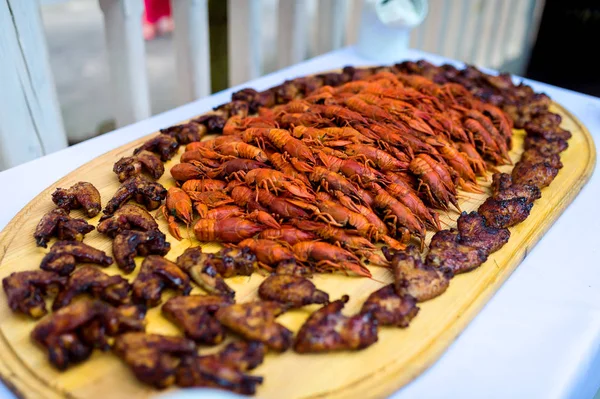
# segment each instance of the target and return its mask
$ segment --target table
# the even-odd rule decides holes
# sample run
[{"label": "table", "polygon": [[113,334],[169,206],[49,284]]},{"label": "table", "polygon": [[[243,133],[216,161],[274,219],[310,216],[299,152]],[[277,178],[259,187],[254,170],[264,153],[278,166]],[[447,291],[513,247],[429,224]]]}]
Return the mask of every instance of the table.
[{"label": "table", "polygon": [[[600,232],[600,176],[596,173],[573,202],[481,312],[435,364],[414,381],[393,395],[393,399],[412,398],[499,398],[516,397],[539,398],[592,398],[600,386]],[[3,196],[0,229],[4,227],[19,210],[45,188],[84,163],[110,150],[155,131],[209,110],[216,105],[229,101],[231,92],[240,88],[233,88],[208,97],[5,171],[0,172],[0,187],[13,187],[9,196]],[[369,65],[373,63],[362,58],[350,47],[323,55],[252,81],[242,86],[262,90],[294,77],[351,65]],[[537,91],[544,91],[578,117],[600,144],[600,99],[540,83],[527,81]],[[437,64],[449,61],[440,57],[411,50],[405,59],[425,59]],[[0,386],[0,397],[13,397],[5,387]]]}]

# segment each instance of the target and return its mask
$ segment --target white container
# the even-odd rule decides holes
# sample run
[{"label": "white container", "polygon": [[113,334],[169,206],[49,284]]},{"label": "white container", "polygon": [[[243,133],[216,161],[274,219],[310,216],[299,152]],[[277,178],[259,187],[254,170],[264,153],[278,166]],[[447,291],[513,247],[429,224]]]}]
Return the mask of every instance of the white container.
[{"label": "white container", "polygon": [[365,58],[384,63],[389,63],[402,59],[408,49],[411,30],[424,20],[428,11],[428,0],[365,0],[362,13],[357,49],[359,55]]}]

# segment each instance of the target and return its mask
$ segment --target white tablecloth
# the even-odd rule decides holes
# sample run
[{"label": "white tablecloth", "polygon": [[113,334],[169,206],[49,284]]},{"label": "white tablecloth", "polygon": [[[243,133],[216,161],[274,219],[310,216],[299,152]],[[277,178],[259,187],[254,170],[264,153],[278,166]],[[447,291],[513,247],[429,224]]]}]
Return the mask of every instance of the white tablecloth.
[{"label": "white tablecloth", "polygon": [[[393,398],[538,398],[593,397],[600,385],[600,177],[597,172],[574,201],[487,305],[437,362],[414,381],[396,393]],[[4,227],[17,212],[43,189],[81,165],[106,152],[139,137],[206,111],[229,100],[232,89],[175,109],[138,123],[98,137],[0,173],[0,187],[12,187],[9,195],[3,196],[0,217],[0,228]],[[351,47],[327,54],[263,77],[242,86],[262,90],[290,78],[349,65],[370,65],[369,61],[359,57]],[[529,82],[538,91],[544,91],[578,117],[588,128],[600,144],[600,99],[539,83]],[[439,57],[411,50],[406,59],[424,58],[436,63],[448,61]],[[2,385],[0,395],[11,395]]]}]

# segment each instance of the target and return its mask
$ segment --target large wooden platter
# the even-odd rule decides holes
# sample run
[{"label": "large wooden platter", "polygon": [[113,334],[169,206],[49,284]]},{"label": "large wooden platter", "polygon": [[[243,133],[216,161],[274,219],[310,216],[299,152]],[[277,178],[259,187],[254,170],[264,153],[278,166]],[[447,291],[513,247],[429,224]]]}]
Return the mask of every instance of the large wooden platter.
[{"label": "large wooden platter", "polygon": [[[511,241],[479,268],[472,272],[455,277],[446,293],[435,299],[420,305],[421,310],[408,329],[382,328],[379,334],[379,342],[364,351],[317,355],[299,355],[290,350],[282,355],[268,354],[264,363],[254,373],[266,377],[256,396],[264,398],[311,398],[318,397],[341,398],[347,397],[376,398],[388,395],[405,385],[439,358],[444,351],[487,302],[577,194],[592,174],[595,162],[595,148],[589,132],[574,116],[555,103],[552,110],[563,115],[563,127],[574,133],[567,150],[562,155],[563,168],[551,186],[542,190],[543,196],[536,202],[529,218],[523,223],[511,229]],[[65,372],[58,372],[49,365],[44,352],[30,341],[29,335],[35,323],[26,317],[14,314],[8,308],[5,296],[0,294],[0,374],[4,382],[19,396],[31,398],[52,398],[63,397],[84,398],[95,397],[100,393],[106,397],[134,399],[154,395],[156,391],[139,383],[117,357],[109,353],[96,352],[88,361]],[[34,199],[13,219],[0,235],[0,280],[12,272],[37,268],[46,250],[36,247],[31,234],[42,215],[54,207],[50,195],[56,186],[67,187],[78,181],[90,181],[101,191],[104,205],[120,184],[112,171],[113,162],[128,154],[145,139],[140,139],[93,160],[57,182]],[[314,283],[335,299],[348,293],[351,299],[345,310],[354,313],[371,292],[392,281],[388,270],[373,268],[373,280],[333,275],[314,276]],[[263,276],[255,274],[250,277],[237,277],[229,280],[240,302],[254,297]],[[160,315],[160,307],[149,310],[147,332],[180,335],[178,330]],[[315,308],[309,307],[282,315],[279,322],[296,331]],[[488,196],[462,193],[460,202],[463,210],[474,210]],[[199,244],[193,239],[178,241],[170,238],[172,249],[166,257],[173,260],[189,246]],[[94,231],[84,241],[111,254],[111,241]],[[516,131],[512,158],[516,163],[522,151],[523,131]],[[442,217],[444,225],[454,226],[459,213],[451,213]],[[175,184],[167,172],[160,180],[167,188]],[[120,273],[115,265],[106,270],[112,274]],[[208,250],[216,250],[218,245],[202,244]],[[166,233],[166,224],[161,218],[159,227]],[[178,157],[166,165],[168,169],[178,161]],[[201,348],[201,353],[214,350]],[[98,216],[90,222],[97,224]],[[135,278],[136,271],[128,277]]]}]

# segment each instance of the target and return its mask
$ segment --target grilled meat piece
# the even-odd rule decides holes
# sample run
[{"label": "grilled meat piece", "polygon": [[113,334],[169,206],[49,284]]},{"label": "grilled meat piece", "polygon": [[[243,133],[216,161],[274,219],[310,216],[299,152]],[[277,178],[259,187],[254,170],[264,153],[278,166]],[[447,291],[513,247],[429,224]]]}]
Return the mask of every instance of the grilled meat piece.
[{"label": "grilled meat piece", "polygon": [[210,356],[217,356],[222,363],[229,365],[243,371],[252,370],[262,363],[265,355],[267,351],[267,347],[263,343],[256,341],[236,341],[228,344],[226,347],[216,354]]},{"label": "grilled meat piece", "polygon": [[34,233],[34,237],[36,241],[36,245],[42,247],[46,248],[48,242],[53,235],[60,240],[82,241],[84,236],[95,228],[89,224],[84,219],[74,218],[70,217],[68,211],[59,208],[51,211],[44,215],[38,224]]},{"label": "grilled meat piece", "polygon": [[176,125],[160,130],[161,133],[175,138],[180,145],[188,144],[188,143],[200,141],[207,132],[208,131],[207,127],[193,121],[185,124]]},{"label": "grilled meat piece", "polygon": [[203,253],[201,247],[193,247],[185,250],[184,253],[177,258],[177,265],[188,274],[190,278],[200,286],[204,290],[208,293],[232,298],[235,296],[235,291],[228,286],[217,270],[223,269],[222,265],[223,261],[217,254],[207,253]]},{"label": "grilled meat piece", "polygon": [[177,369],[180,365],[182,357],[195,355],[196,349],[194,342],[188,339],[180,337],[141,333],[129,333],[118,336],[115,340],[113,350],[129,367],[141,382],[160,388],[165,388],[175,383]]},{"label": "grilled meat piece", "polygon": [[504,228],[500,229],[487,226],[483,217],[478,213],[474,211],[470,213],[463,212],[457,222],[457,228],[460,235],[459,242],[470,247],[481,249],[487,255],[491,254],[499,249],[508,242],[510,235],[510,231]]},{"label": "grilled meat piece", "polygon": [[478,208],[478,213],[484,217],[488,226],[498,228],[506,228],[517,224],[525,220],[529,215],[530,211],[533,206],[533,203],[528,203],[527,199],[523,197],[519,197],[505,200],[500,200],[490,197]]},{"label": "grilled meat piece", "polygon": [[361,313],[351,317],[344,316],[340,313],[348,299],[348,295],[339,300],[333,301],[311,314],[299,331],[294,344],[294,350],[299,353],[307,353],[326,352],[340,350],[353,350],[364,349],[377,341],[377,321],[371,312]]},{"label": "grilled meat piece", "polygon": [[134,150],[134,154],[137,154],[143,151],[148,151],[159,155],[161,160],[165,162],[172,158],[177,152],[179,147],[179,144],[175,138],[165,134],[160,134],[145,142],[142,146],[139,147]]},{"label": "grilled meat piece", "polygon": [[267,277],[261,284],[258,291],[259,297],[264,300],[270,300],[286,304],[296,308],[312,304],[324,304],[329,302],[329,295],[325,292],[317,289],[311,281],[303,277],[299,276],[281,274]]},{"label": "grilled meat piece", "polygon": [[275,271],[276,275],[291,275],[305,277],[311,276],[313,274],[313,270],[308,266],[296,262],[295,259],[291,259],[291,260],[279,262]]},{"label": "grilled meat piece", "polygon": [[254,301],[240,304],[235,304],[220,308],[216,314],[217,319],[225,326],[249,340],[254,340],[262,342],[275,351],[282,352],[286,350],[291,346],[293,338],[293,333],[289,330],[275,321],[276,317],[288,310],[288,306],[272,301]]},{"label": "grilled meat piece", "polygon": [[120,182],[123,182],[131,177],[139,175],[144,171],[150,175],[155,180],[159,179],[164,173],[164,167],[163,163],[157,155],[151,152],[143,150],[136,154],[131,156],[122,158],[114,164],[113,171],[118,177]]},{"label": "grilled meat piece", "polygon": [[203,125],[207,128],[209,133],[222,133],[224,127],[226,123],[226,118],[220,115],[214,114],[205,114],[193,120],[192,122]]},{"label": "grilled meat piece", "polygon": [[394,274],[394,287],[397,294],[402,295],[407,294],[413,297],[419,302],[423,302],[441,295],[446,290],[453,275],[452,269],[445,267],[436,268],[429,265],[423,264],[419,251],[415,246],[411,245],[404,251],[397,251],[391,258],[392,269]]},{"label": "grilled meat piece", "polygon": [[[463,273],[475,269],[487,260],[487,252],[482,248],[466,245],[461,242],[461,238],[459,232],[454,229],[438,231],[433,237],[430,244],[430,249],[426,259],[426,263],[437,268],[444,267],[451,269],[454,274]],[[474,237],[473,242],[483,247],[487,245],[491,248],[504,244],[494,236],[494,242],[486,242],[486,237],[475,238]]]},{"label": "grilled meat piece", "polygon": [[398,295],[396,292],[392,283],[370,294],[362,306],[361,313],[372,313],[379,325],[386,326],[395,326],[403,328],[408,327],[410,322],[418,313],[420,309],[416,306],[417,300],[408,294]]},{"label": "grilled meat piece", "polygon": [[64,288],[57,296],[52,307],[54,311],[70,304],[74,297],[78,295],[86,292],[97,298],[116,306],[130,303],[129,292],[131,287],[127,280],[118,275],[109,275],[92,266],[83,266],[75,271],[70,277]]},{"label": "grilled meat piece", "polygon": [[112,215],[105,215],[101,217],[100,222],[97,227],[98,231],[99,232],[113,238],[119,233],[125,230],[136,230],[145,231],[156,230],[158,229],[158,225],[153,216],[143,208],[139,206],[131,204],[126,204],[121,207]]},{"label": "grilled meat piece", "polygon": [[534,136],[541,137],[547,140],[567,140],[571,138],[572,134],[559,126],[562,120],[560,115],[547,111],[536,114],[529,122],[525,124],[524,128],[528,136]]},{"label": "grilled meat piece", "polygon": [[176,264],[158,255],[149,255],[144,259],[139,273],[133,283],[132,292],[133,298],[135,302],[143,304],[148,307],[154,307],[160,303],[162,291],[167,287],[180,291],[183,296],[188,295],[191,290],[189,278]]},{"label": "grilled meat piece", "polygon": [[76,263],[92,263],[106,267],[113,263],[113,259],[104,252],[81,242],[75,241],[57,241],[51,248],[42,260],[40,267],[43,270],[56,272],[61,275],[69,275],[75,269]]},{"label": "grilled meat piece", "polygon": [[226,297],[214,295],[192,295],[190,296],[180,296],[169,299],[162,307],[162,311],[168,318],[185,332],[186,337],[200,343],[211,345],[215,345],[220,343],[224,340],[225,333],[224,329],[219,321],[214,317],[214,313],[222,306],[231,304],[233,301]]},{"label": "grilled meat piece", "polygon": [[2,280],[2,284],[7,297],[8,303],[11,310],[20,312],[28,315],[34,318],[39,318],[47,314],[46,305],[43,296],[64,287],[67,282],[67,278],[52,272],[40,270],[31,270],[33,271],[13,272]]},{"label": "grilled meat piece", "polygon": [[536,136],[527,136],[524,141],[524,148],[526,151],[531,149],[537,151],[544,156],[549,156],[555,154],[559,154],[564,151],[568,148],[568,144],[566,140],[561,139],[551,140],[547,140],[542,137]]},{"label": "grilled meat piece", "polygon": [[266,351],[264,345],[258,342],[236,342],[228,345],[221,351],[212,355],[187,357],[177,371],[177,385],[184,387],[216,387],[247,395],[255,394],[257,384],[263,383],[262,377],[248,375],[243,373],[262,363]]},{"label": "grilled meat piece", "polygon": [[83,361],[90,355],[95,347],[106,351],[109,347],[106,336],[112,336],[129,331],[139,331],[144,329],[144,325],[138,314],[129,311],[123,312],[109,305],[97,300],[81,300],[59,310],[42,320],[36,325],[31,334],[32,339],[47,349],[50,362],[60,370],[66,369],[69,365]]},{"label": "grilled meat piece", "polygon": [[101,211],[101,197],[99,192],[91,183],[85,182],[79,182],[69,188],[70,189],[57,188],[52,195],[53,202],[60,208],[62,208],[68,211],[75,209],[83,208],[85,211],[88,217],[94,217]]},{"label": "grilled meat piece", "polygon": [[111,215],[117,211],[122,205],[130,199],[134,199],[138,203],[142,204],[149,210],[157,209],[166,197],[167,191],[161,184],[152,181],[142,175],[138,175],[130,178],[123,182],[112,198],[105,207],[103,212],[107,215]]},{"label": "grilled meat piece", "polygon": [[113,253],[116,262],[120,269],[127,273],[132,272],[136,266],[134,260],[135,256],[145,256],[149,254],[162,255],[166,255],[170,249],[170,243],[166,240],[166,236],[158,230],[152,230],[144,232],[138,231],[125,230],[117,234],[113,242]]},{"label": "grilled meat piece", "polygon": [[551,183],[558,173],[559,169],[555,167],[553,167],[551,162],[543,161],[539,163],[534,163],[518,162],[515,166],[512,172],[512,176],[514,184],[524,184],[536,186],[540,189],[546,187]]},{"label": "grilled meat piece", "polygon": [[541,163],[544,163],[555,169],[560,169],[564,166],[560,160],[560,154],[555,154],[547,156],[543,155],[536,150],[532,149],[531,150],[527,150],[523,153],[521,158],[519,162],[522,163],[533,165]]},{"label": "grilled meat piece", "polygon": [[493,175],[492,190],[492,198],[499,200],[507,200],[522,197],[520,198],[525,198],[528,203],[532,203],[541,197],[541,190],[535,186],[523,184],[513,184],[511,175],[506,173],[496,173]]}]

